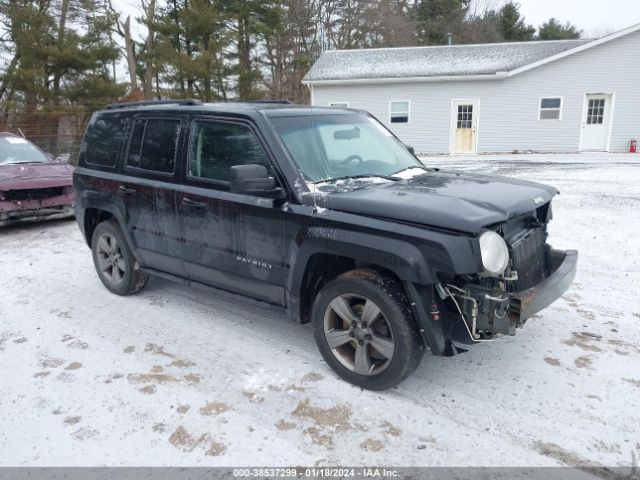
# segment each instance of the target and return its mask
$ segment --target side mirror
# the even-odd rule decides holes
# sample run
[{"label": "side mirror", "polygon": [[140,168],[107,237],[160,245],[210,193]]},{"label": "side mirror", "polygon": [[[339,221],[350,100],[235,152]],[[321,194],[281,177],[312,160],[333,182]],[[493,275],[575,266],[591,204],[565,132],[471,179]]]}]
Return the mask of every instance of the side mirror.
[{"label": "side mirror", "polygon": [[246,194],[260,196],[269,196],[276,197],[280,196],[282,192],[281,188],[276,187],[275,179],[269,175],[265,166],[254,164],[238,165],[230,167],[230,174],[231,178],[230,187],[232,193]]},{"label": "side mirror", "polygon": [[414,147],[406,145],[405,146],[405,147],[411,154],[415,156],[415,151]]}]

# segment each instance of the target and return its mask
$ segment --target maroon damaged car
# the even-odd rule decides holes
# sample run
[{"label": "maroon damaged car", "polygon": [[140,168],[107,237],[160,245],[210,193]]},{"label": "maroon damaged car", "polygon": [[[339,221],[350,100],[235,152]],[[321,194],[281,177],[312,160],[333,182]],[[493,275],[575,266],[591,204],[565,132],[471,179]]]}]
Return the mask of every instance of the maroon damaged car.
[{"label": "maroon damaged car", "polygon": [[31,142],[19,136],[9,133],[0,133],[0,227],[15,222],[70,217],[74,215],[73,208],[75,200],[72,184],[73,166],[53,160]]}]

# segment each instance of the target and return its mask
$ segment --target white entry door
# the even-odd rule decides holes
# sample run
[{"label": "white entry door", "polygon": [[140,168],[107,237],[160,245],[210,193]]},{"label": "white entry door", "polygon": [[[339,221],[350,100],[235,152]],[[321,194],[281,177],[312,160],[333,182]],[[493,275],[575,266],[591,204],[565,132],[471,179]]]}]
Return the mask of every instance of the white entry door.
[{"label": "white entry door", "polygon": [[479,110],[479,100],[454,100],[452,103],[452,124],[451,153],[475,153],[477,142],[477,125]]},{"label": "white entry door", "polygon": [[585,97],[585,104],[583,108],[583,115],[581,128],[580,145],[580,150],[590,151],[603,151],[608,150],[609,146],[611,118],[612,116],[612,95],[600,94],[587,94]]}]

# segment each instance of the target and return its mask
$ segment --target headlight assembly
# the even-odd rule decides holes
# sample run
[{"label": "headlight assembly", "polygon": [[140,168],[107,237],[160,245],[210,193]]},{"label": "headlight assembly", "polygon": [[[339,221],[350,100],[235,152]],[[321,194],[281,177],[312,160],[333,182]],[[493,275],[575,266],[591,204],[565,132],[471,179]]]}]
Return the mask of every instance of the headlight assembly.
[{"label": "headlight assembly", "polygon": [[500,235],[492,231],[486,231],[481,234],[479,238],[482,261],[484,269],[484,274],[492,276],[497,276],[503,274],[509,263],[509,254],[507,245]]}]

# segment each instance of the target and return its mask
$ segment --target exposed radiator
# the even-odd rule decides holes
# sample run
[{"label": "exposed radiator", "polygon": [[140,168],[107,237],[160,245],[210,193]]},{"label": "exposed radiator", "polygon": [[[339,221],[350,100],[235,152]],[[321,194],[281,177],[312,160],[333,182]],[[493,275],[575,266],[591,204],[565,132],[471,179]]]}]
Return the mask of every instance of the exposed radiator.
[{"label": "exposed radiator", "polygon": [[515,282],[510,282],[514,291],[521,291],[529,288],[537,284],[545,278],[547,269],[546,248],[546,235],[543,228],[534,228],[519,236],[510,244],[513,267],[518,273],[518,280]]}]

